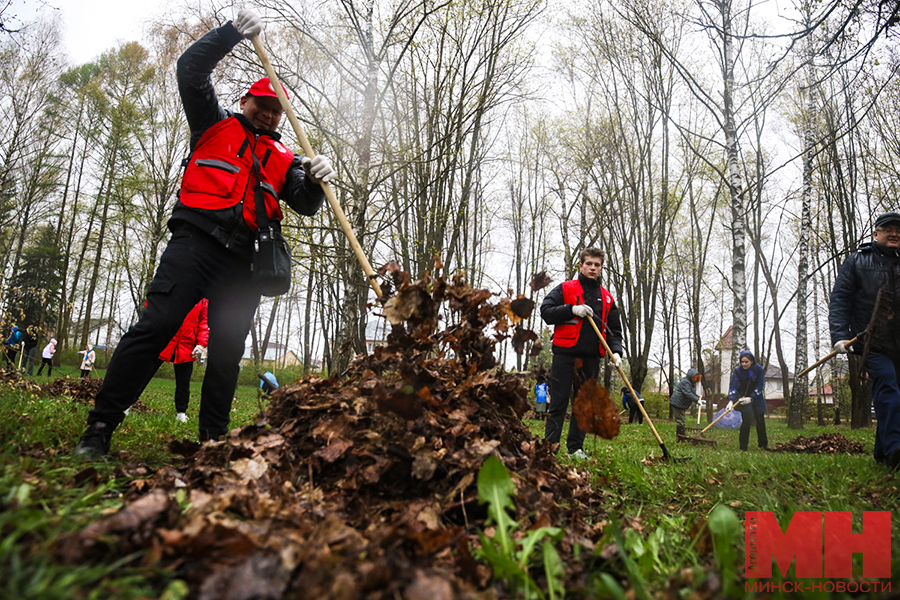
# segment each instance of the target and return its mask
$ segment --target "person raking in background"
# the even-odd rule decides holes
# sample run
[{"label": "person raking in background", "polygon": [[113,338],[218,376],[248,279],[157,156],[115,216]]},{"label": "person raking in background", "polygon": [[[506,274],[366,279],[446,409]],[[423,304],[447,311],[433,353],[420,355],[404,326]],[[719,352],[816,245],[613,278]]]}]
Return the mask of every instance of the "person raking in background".
[{"label": "person raking in background", "polygon": [[44,348],[42,352],[42,362],[37,374],[39,376],[42,372],[45,366],[48,367],[48,377],[52,377],[52,369],[53,367],[52,362],[53,356],[56,351],[57,340],[55,338],[51,338],[48,344]]},{"label": "person raking in background", "polygon": [[261,296],[251,271],[256,239],[256,194],[264,195],[266,216],[277,234],[282,217],[279,198],[301,215],[314,215],[325,200],[321,184],[335,175],[326,157],[302,158],[282,144],[277,130],[284,112],[268,78],[257,80],[241,98],[239,114],[220,106],[211,76],[219,63],[241,40],[259,35],[263,23],[255,12],[241,9],[235,20],[212,30],[188,47],[178,60],[176,73],[178,88],[191,134],[191,154],[183,176],[180,193],[167,226],[172,233],[147,292],[147,305],[138,322],[125,333],[112,356],[103,385],[88,416],[88,426],[76,449],[77,454],[93,459],[109,452],[112,435],[152,374],[156,359],[178,330],[187,314],[203,297],[208,299],[209,341],[198,418],[199,437],[202,442],[226,435],[245,341]]},{"label": "person raking in background", "polygon": [[202,356],[208,344],[209,332],[207,319],[208,301],[204,298],[190,311],[176,334],[158,357],[157,370],[163,362],[172,362],[176,380],[175,403],[176,419],[181,422],[188,422],[187,412],[190,396],[190,383],[193,371],[193,363]]},{"label": "person raking in background", "polygon": [[88,343],[85,350],[77,352],[83,355],[82,361],[80,366],[82,378],[89,378],[94,365],[96,356],[92,344]]},{"label": "person raking in background", "polygon": [[11,334],[6,343],[6,352],[5,354],[8,367],[12,368],[16,368],[16,357],[23,339],[23,332],[18,328],[20,327],[14,325],[11,329]]},{"label": "person raking in background", "polygon": [[[873,241],[864,243],[852,254],[842,264],[830,297],[829,312],[830,335],[834,350],[840,353],[864,354],[864,367],[871,382],[872,398],[876,419],[874,459],[894,470],[900,469],[900,386],[897,381],[900,370],[900,317],[897,312],[900,295],[900,212],[887,212],[878,216],[874,224]],[[879,292],[882,296],[877,313],[873,317]],[[850,346],[850,340],[859,336],[863,338]],[[871,332],[865,333],[871,322]]]},{"label": "person raking in background", "polygon": [[27,326],[23,340],[24,358],[25,362],[24,367],[28,375],[33,375],[33,371],[36,360],[38,340],[36,331],[34,326]]},{"label": "person raking in background", "polygon": [[702,376],[696,368],[690,368],[682,379],[677,384],[669,400],[672,410],[673,417],[676,423],[676,435],[682,436],[686,435],[685,422],[685,416],[686,412],[692,405],[700,400],[700,396],[696,392],[696,384],[701,381]]},{"label": "person raking in background", "polygon": [[[564,282],[552,290],[543,301],[540,309],[542,320],[555,327],[552,342],[553,358],[550,377],[550,402],[545,428],[545,439],[552,444],[559,444],[570,398],[576,398],[582,382],[596,378],[600,370],[600,362],[605,352],[587,317],[593,318],[613,354],[608,359],[615,365],[621,365],[622,333],[619,312],[613,297],[598,281],[603,268],[606,252],[597,248],[587,248],[582,251],[578,278]],[[573,417],[570,422],[566,444],[569,454],[578,459],[586,458],[583,448],[585,434],[580,428]],[[576,376],[576,359],[581,361],[580,373]]]},{"label": "person raking in background", "polygon": [[765,374],[763,367],[755,362],[755,358],[750,350],[745,349],[739,353],[739,364],[734,370],[729,388],[729,405],[736,404],[735,409],[741,413],[742,421],[739,434],[739,441],[740,449],[744,451],[748,449],[750,430],[754,423],[756,424],[758,446],[764,450],[769,450],[765,421],[766,403],[764,394]]},{"label": "person raking in background", "polygon": [[636,419],[639,425],[643,423],[643,414],[638,405],[638,401],[643,405],[644,401],[639,392],[636,391],[638,395],[638,400],[636,401],[632,397],[628,387],[622,387],[622,400],[623,408],[629,409],[629,418],[628,423],[633,423]]}]

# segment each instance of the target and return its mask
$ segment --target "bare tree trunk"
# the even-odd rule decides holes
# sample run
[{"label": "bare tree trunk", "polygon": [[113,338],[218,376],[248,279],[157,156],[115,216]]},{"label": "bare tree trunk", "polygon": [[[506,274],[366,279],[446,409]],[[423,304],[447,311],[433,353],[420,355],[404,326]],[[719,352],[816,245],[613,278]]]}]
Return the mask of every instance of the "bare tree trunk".
[{"label": "bare tree trunk", "polygon": [[[81,337],[83,345],[89,337],[92,306],[96,288],[99,278],[104,242],[106,228],[113,187],[112,177],[109,176],[105,195],[102,187],[99,193],[103,196],[103,208],[96,245],[92,274],[87,293],[84,308],[84,319]],[[115,151],[112,159],[106,167],[110,173],[114,167],[115,159]]]},{"label": "bare tree trunk", "polygon": [[270,339],[273,326],[277,315],[277,311],[281,298],[280,296],[274,299],[263,339],[260,350],[260,355],[262,360],[265,360],[266,352]]},{"label": "bare tree trunk", "polygon": [[868,378],[864,376],[864,367],[861,356],[853,354],[848,354],[849,358],[850,374],[850,385],[852,397],[851,416],[851,429],[857,429],[866,427],[870,425],[870,414],[872,398],[871,393],[871,386]]},{"label": "bare tree trunk", "polygon": [[[809,239],[811,228],[812,164],[815,147],[814,118],[815,110],[814,93],[810,87],[815,79],[811,72],[807,79],[808,84],[805,89],[806,103],[803,120],[804,134],[803,173],[801,208],[800,235],[798,247],[798,277],[796,301],[796,343],[795,368],[797,372],[805,369],[808,363],[808,349],[807,326],[808,317],[807,294]],[[792,429],[802,429],[805,419],[805,406],[809,391],[807,375],[795,379],[788,406],[787,426]]]}]

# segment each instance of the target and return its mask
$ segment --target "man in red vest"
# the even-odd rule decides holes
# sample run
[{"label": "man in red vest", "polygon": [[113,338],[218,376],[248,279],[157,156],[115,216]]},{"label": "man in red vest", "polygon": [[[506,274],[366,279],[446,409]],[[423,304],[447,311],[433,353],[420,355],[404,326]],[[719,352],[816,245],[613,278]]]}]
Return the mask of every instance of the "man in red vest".
[{"label": "man in red vest", "polygon": [[257,81],[240,100],[240,112],[235,113],[220,105],[210,76],[220,61],[241,41],[262,32],[262,21],[253,11],[241,10],[235,20],[208,32],[186,50],[177,63],[177,83],[191,133],[191,154],[184,173],[181,190],[168,225],[172,234],[147,293],[147,304],[139,321],[124,334],[109,364],[107,374],[88,417],[88,426],[75,452],[91,459],[108,453],[112,434],[124,417],[124,410],[137,398],[157,365],[156,359],[177,332],[188,312],[204,297],[208,299],[209,338],[207,368],[202,386],[198,423],[201,442],[226,434],[244,346],[261,294],[250,277],[256,230],[255,192],[261,188],[268,219],[276,231],[280,229],[282,199],[299,214],[314,215],[325,199],[321,185],[335,176],[327,157],[301,158],[281,143],[277,129],[284,113],[268,78]]},{"label": "man in red vest", "polygon": [[[545,427],[545,439],[552,444],[559,444],[570,397],[576,397],[581,383],[599,376],[600,360],[606,353],[587,317],[591,316],[602,333],[613,354],[607,359],[615,365],[621,364],[622,332],[619,313],[612,295],[600,285],[598,279],[602,271],[606,252],[597,248],[585,248],[581,254],[580,272],[577,279],[566,281],[552,290],[545,298],[540,309],[543,320],[554,327],[552,351],[554,355],[551,370],[549,411]],[[576,419],[572,418],[569,425],[567,448],[569,454],[579,459],[586,458],[583,448],[585,434],[578,426]],[[579,358],[582,364],[580,370],[575,367]]]}]

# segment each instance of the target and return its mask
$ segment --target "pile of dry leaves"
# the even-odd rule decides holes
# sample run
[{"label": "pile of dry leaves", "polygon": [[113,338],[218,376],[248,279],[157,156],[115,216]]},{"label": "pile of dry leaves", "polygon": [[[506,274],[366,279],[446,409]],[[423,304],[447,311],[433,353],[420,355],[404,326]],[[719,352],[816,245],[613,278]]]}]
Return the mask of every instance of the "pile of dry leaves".
[{"label": "pile of dry leaves", "polygon": [[0,370],[0,383],[13,386],[17,389],[26,391],[36,394],[56,397],[61,396],[68,396],[81,401],[92,401],[102,385],[103,379],[73,378],[58,378],[46,384],[40,384],[25,378],[19,370],[5,368]]},{"label": "pile of dry leaves", "polygon": [[53,396],[69,396],[77,400],[88,401],[92,402],[103,383],[103,379],[87,378],[59,378],[51,382],[42,386],[43,391],[46,395]]},{"label": "pile of dry leaves", "polygon": [[786,443],[778,444],[773,447],[774,452],[788,452],[822,454],[860,454],[865,453],[863,445],[859,442],[850,440],[838,433],[826,433],[818,436],[807,438],[803,436],[798,436]]},{"label": "pile of dry leaves", "polygon": [[[520,325],[535,307],[531,300],[499,298],[458,278],[448,282],[438,277],[414,281],[394,264],[380,272],[393,292],[383,311],[393,327],[386,346],[358,359],[342,378],[307,377],[274,392],[271,407],[258,424],[233,431],[225,440],[201,445],[186,441],[172,442],[172,449],[185,457],[183,463],[134,481],[124,509],[62,541],[58,551],[67,561],[108,560],[145,549],[144,561],[176,571],[190,586],[194,598],[224,600],[291,598],[357,598],[423,600],[507,596],[486,564],[472,559],[478,532],[486,527],[486,507],[477,501],[476,476],[486,457],[496,453],[514,476],[516,511],[521,530],[548,525],[565,527],[566,534],[557,547],[567,569],[567,590],[576,596],[586,579],[590,561],[572,559],[575,546],[591,549],[600,538],[603,515],[590,505],[602,491],[593,490],[585,472],[561,468],[545,443],[525,430],[520,418],[528,408],[523,379],[501,371],[492,352],[498,340],[509,336],[520,350],[537,336]],[[455,324],[439,331],[440,312]],[[123,474],[142,472],[123,466]]]}]

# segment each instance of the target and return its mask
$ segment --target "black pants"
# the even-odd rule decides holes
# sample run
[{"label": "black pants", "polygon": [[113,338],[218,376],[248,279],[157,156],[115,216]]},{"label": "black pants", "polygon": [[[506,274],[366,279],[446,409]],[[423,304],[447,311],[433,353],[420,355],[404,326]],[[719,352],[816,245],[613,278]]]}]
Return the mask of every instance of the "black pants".
[{"label": "black pants", "polygon": [[[176,413],[186,413],[189,404],[190,394],[190,384],[193,368],[193,362],[187,362],[183,363],[173,363],[176,385],[175,398],[174,396]],[[154,367],[150,376],[143,386],[141,392],[148,384],[165,360],[157,358]],[[139,397],[135,397],[135,402]]]},{"label": "black pants", "polygon": [[[545,439],[554,444],[560,443],[562,430],[568,408],[569,400],[577,395],[581,383],[589,379],[595,378],[599,372],[600,356],[584,357],[578,357],[570,355],[554,354],[549,385],[550,393],[549,409],[545,427]],[[570,454],[582,449],[585,437],[585,433],[580,429],[574,416],[570,419],[567,441],[567,449]],[[575,359],[581,358],[583,364],[577,378],[576,376]]]},{"label": "black pants", "polygon": [[45,366],[49,367],[48,368],[48,377],[52,376],[52,358],[48,358],[42,357],[42,363],[38,371],[37,375],[41,374]]},{"label": "black pants", "polygon": [[27,365],[26,369],[28,375],[33,375],[33,371],[34,365],[36,361],[37,351],[37,347],[29,348],[25,353],[25,362]]},{"label": "black pants", "polygon": [[760,448],[767,447],[768,445],[764,414],[764,410],[758,409],[752,404],[739,406],[735,408],[742,414],[742,421],[739,434],[739,442],[741,450],[747,450],[749,441],[750,430],[755,421],[756,426],[758,443]]},{"label": "black pants", "polygon": [[140,394],[155,371],[159,354],[176,334],[189,311],[204,297],[209,301],[208,313],[209,335],[207,368],[202,386],[198,421],[202,439],[227,434],[232,402],[237,383],[243,347],[261,296],[251,281],[250,256],[231,252],[207,234],[189,225],[182,225],[171,237],[149,289],[146,306],[140,320],[127,331],[120,341],[110,361],[103,386],[96,396],[94,409],[89,413],[88,423],[103,422],[115,428],[124,419],[124,412]]},{"label": "black pants", "polygon": [[627,401],[629,409],[629,424],[637,420],[638,424],[643,424],[643,414],[638,406],[637,402],[630,398]]}]

